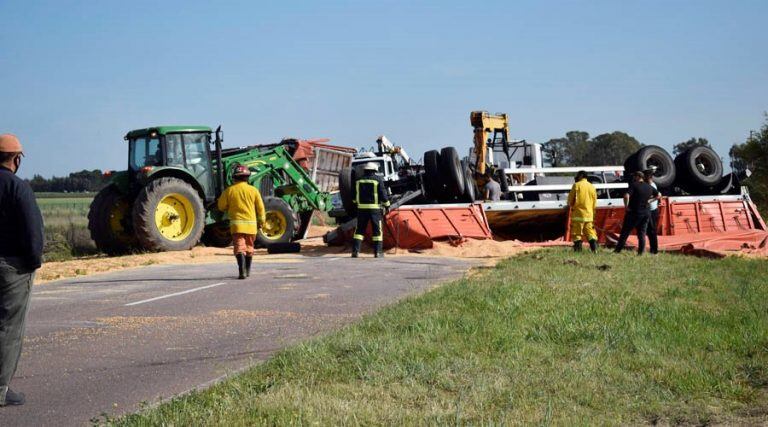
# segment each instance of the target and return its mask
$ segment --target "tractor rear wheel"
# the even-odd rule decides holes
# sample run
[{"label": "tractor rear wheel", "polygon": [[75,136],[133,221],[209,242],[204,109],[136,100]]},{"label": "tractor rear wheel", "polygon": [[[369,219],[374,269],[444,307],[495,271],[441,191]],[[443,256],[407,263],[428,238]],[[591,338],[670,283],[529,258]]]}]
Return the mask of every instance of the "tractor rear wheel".
[{"label": "tractor rear wheel", "polygon": [[217,247],[221,248],[229,246],[232,244],[232,236],[228,226],[217,224],[213,224],[206,227],[204,230],[201,240],[207,247]]},{"label": "tractor rear wheel", "polygon": [[262,246],[267,247],[272,244],[279,243],[287,243],[292,241],[299,227],[300,220],[297,215],[287,202],[279,198],[273,197],[266,197],[264,202],[266,213],[266,223],[262,227],[256,238],[257,243]]},{"label": "tractor rear wheel", "polygon": [[136,248],[138,243],[132,232],[131,211],[131,205],[129,199],[119,192],[116,186],[110,185],[100,191],[91,203],[88,215],[88,226],[91,237],[94,241],[98,250],[109,255],[119,255],[131,252]]},{"label": "tractor rear wheel", "polygon": [[189,184],[182,180],[174,178],[160,178],[151,182],[140,191],[133,209],[133,224],[138,240],[145,249],[153,251],[175,251],[192,249],[200,240],[204,226],[205,212],[202,201],[197,191]]}]

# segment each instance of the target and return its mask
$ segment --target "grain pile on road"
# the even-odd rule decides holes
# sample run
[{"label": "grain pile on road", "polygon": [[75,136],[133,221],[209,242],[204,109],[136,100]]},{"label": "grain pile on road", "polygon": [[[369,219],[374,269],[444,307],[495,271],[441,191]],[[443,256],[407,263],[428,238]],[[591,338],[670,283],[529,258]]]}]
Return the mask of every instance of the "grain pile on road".
[{"label": "grain pile on road", "polygon": [[[51,281],[152,265],[175,264],[197,264],[230,262],[231,248],[219,248],[199,246],[187,251],[146,253],[113,257],[101,256],[87,257],[66,261],[45,263],[37,273],[35,283],[43,283]],[[436,241],[433,248],[415,251],[390,249],[386,256],[433,256],[495,260],[533,249],[515,241],[474,240],[468,239],[455,246],[448,242]],[[320,237],[333,227],[314,226],[310,230],[309,237],[302,241],[302,253],[313,256],[330,255],[347,256],[350,249],[343,247],[327,247]],[[267,261],[279,255],[268,255],[265,249],[258,249],[253,262]]]},{"label": "grain pile on road", "polygon": [[[418,251],[417,254],[432,256],[464,258],[483,258],[494,259],[510,257],[521,252],[534,249],[524,245],[517,241],[506,241],[486,240],[468,239],[457,245],[452,244],[446,241],[437,241],[433,242],[433,248]],[[399,250],[398,253],[415,253],[407,251]]]},{"label": "grain pile on road", "polygon": [[[136,267],[158,264],[193,264],[227,262],[231,256],[231,249],[225,248],[215,248],[198,246],[189,251],[138,254],[115,257],[99,256],[82,258],[68,261],[44,263],[37,273],[35,283],[41,283],[55,280],[99,273],[110,272]],[[266,253],[263,249],[261,252]]]}]

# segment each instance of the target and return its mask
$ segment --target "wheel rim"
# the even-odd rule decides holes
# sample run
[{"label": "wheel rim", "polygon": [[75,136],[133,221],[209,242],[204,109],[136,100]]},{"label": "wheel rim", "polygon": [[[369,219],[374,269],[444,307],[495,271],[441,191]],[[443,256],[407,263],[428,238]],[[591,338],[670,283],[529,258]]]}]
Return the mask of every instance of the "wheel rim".
[{"label": "wheel rim", "polygon": [[190,235],[194,227],[196,218],[192,203],[187,197],[177,193],[171,193],[162,198],[158,204],[155,213],[155,222],[158,230],[163,237],[172,241],[182,241]]},{"label": "wheel rim", "polygon": [[706,176],[711,176],[714,172],[715,167],[712,161],[706,156],[699,156],[695,158],[695,166],[699,172]]},{"label": "wheel rim", "polygon": [[277,240],[285,234],[287,230],[287,220],[283,213],[276,211],[268,211],[266,214],[266,221],[262,230],[262,234],[269,240]]},{"label": "wheel rim", "polygon": [[647,161],[647,166],[650,170],[655,168],[654,172],[654,176],[662,176],[666,174],[666,170],[665,169],[664,164],[662,161],[652,158]]},{"label": "wheel rim", "polygon": [[109,225],[110,229],[114,234],[118,235],[126,231],[122,221],[125,219],[127,208],[127,203],[124,201],[117,201],[113,206],[110,212],[109,217]]}]

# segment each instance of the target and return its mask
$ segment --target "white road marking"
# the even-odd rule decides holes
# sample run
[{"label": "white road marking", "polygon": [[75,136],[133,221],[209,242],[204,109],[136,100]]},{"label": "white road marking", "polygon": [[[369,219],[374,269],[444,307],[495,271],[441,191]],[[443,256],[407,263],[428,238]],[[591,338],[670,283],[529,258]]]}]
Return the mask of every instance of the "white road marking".
[{"label": "white road marking", "polygon": [[336,258],[331,258],[326,262],[330,262],[337,261],[343,258],[338,258],[338,257]]},{"label": "white road marking", "polygon": [[227,284],[225,282],[217,283],[196,288],[174,293],[152,298],[148,299],[125,304],[125,306],[133,306],[163,299],[186,294]]}]

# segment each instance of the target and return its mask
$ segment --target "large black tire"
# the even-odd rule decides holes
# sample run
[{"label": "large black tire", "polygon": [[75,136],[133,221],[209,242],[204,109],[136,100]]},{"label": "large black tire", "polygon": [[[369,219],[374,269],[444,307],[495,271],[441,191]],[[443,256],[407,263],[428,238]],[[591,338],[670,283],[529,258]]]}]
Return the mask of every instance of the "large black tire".
[{"label": "large black tire", "polygon": [[221,248],[230,246],[232,243],[232,237],[229,226],[216,224],[213,224],[205,227],[201,240],[207,247],[217,247]]},{"label": "large black tire", "polygon": [[339,192],[342,203],[347,216],[356,216],[357,212],[355,202],[354,204],[355,194],[355,172],[353,167],[344,167],[339,174]]},{"label": "large black tire", "polygon": [[449,200],[453,200],[462,196],[464,192],[465,183],[461,163],[457,150],[453,147],[445,147],[441,150],[440,157],[440,170],[442,177],[442,182],[445,187],[444,199]]},{"label": "large black tire", "polygon": [[288,243],[293,240],[299,228],[300,220],[297,213],[293,211],[289,204],[280,198],[272,197],[266,197],[264,201],[267,219],[267,223],[263,225],[262,230],[257,234],[256,241],[260,246],[267,247],[272,244],[279,243]]},{"label": "large black tire", "polygon": [[477,199],[477,194],[478,192],[475,180],[471,170],[469,167],[468,162],[462,160],[462,166],[464,178],[465,188],[462,200],[465,202],[472,203]]},{"label": "large black tire", "polygon": [[431,150],[424,153],[424,166],[425,174],[424,185],[427,199],[438,201],[443,197],[444,192],[440,169],[440,153],[436,150]]},{"label": "large black tire", "polygon": [[716,185],[710,188],[708,194],[716,195],[727,194],[731,193],[733,191],[735,178],[731,172],[721,178],[720,182]]},{"label": "large black tire", "polygon": [[133,224],[136,235],[142,247],[150,251],[176,251],[192,249],[199,242],[203,232],[205,219],[205,212],[203,203],[198,193],[189,183],[177,178],[159,178],[149,183],[140,191],[133,208]]},{"label": "large black tire", "polygon": [[667,151],[660,147],[652,145],[643,147],[625,161],[625,169],[629,166],[629,172],[643,171],[655,167],[654,181],[659,188],[669,188],[674,184],[676,177],[676,169],[674,161]]},{"label": "large black tire", "polygon": [[110,185],[103,189],[96,195],[91,204],[88,215],[88,227],[91,237],[95,243],[98,250],[109,255],[120,255],[132,252],[137,248],[138,242],[135,237],[132,229],[131,210],[130,200],[120,193],[116,186]]},{"label": "large black tire", "polygon": [[626,159],[624,163],[624,181],[631,182],[630,175],[638,170],[636,159],[637,159],[637,152],[635,152]]},{"label": "large black tire", "polygon": [[700,191],[704,191],[719,184],[723,176],[723,166],[721,160],[715,151],[708,147],[700,146],[696,146],[688,149],[675,158],[675,163],[680,180],[678,178],[678,186],[690,193],[695,193]]}]

